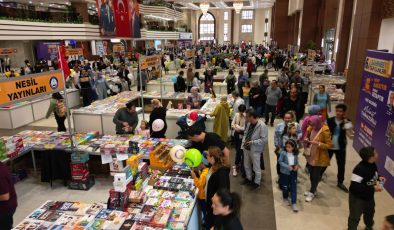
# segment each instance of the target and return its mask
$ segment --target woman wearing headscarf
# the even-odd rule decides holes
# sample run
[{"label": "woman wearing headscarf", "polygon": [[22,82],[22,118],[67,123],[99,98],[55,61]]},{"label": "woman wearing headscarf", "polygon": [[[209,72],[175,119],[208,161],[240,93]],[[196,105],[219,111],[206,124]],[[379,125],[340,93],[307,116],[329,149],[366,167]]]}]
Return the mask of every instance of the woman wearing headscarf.
[{"label": "woman wearing headscarf", "polygon": [[218,134],[224,142],[227,142],[229,125],[230,112],[230,108],[228,103],[227,101],[227,97],[222,97],[220,103],[216,106],[214,110],[210,115],[213,117],[215,117],[214,121],[214,125],[213,129],[214,133]]},{"label": "woman wearing headscarf", "polygon": [[[150,137],[153,138],[165,138],[165,134],[167,129],[166,118],[166,109],[162,106],[161,102],[157,99],[153,99],[152,101],[153,109],[150,115],[149,125],[150,131]],[[164,123],[164,124],[163,128],[159,131],[154,131],[152,125],[153,127],[153,122],[158,119],[161,119]]]},{"label": "woman wearing headscarf", "polygon": [[187,103],[188,104],[191,106],[191,109],[200,109],[201,106],[202,98],[198,91],[198,88],[196,87],[192,87],[190,91],[190,95],[188,96]]},{"label": "woman wearing headscarf", "polygon": [[312,115],[309,120],[309,125],[304,141],[308,145],[304,148],[310,148],[310,155],[306,157],[309,167],[310,179],[311,183],[311,187],[309,191],[305,192],[306,200],[307,202],[311,202],[315,196],[318,184],[321,179],[321,174],[323,170],[330,165],[330,160],[329,156],[328,151],[332,146],[331,133],[329,128],[326,123],[323,122],[322,116],[316,115]]}]

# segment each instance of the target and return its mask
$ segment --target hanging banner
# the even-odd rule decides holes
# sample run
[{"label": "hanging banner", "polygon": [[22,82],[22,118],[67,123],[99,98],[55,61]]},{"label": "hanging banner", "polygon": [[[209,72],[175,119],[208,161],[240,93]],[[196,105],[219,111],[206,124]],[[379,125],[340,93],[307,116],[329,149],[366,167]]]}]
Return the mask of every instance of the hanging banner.
[{"label": "hanging banner", "polygon": [[151,56],[140,56],[139,59],[139,66],[141,70],[142,70],[146,69],[150,67],[159,66],[161,65],[161,59],[160,55],[155,55]]},{"label": "hanging banner", "polygon": [[77,48],[75,49],[66,49],[65,52],[66,56],[83,56],[83,52],[82,48]]},{"label": "hanging banner", "polygon": [[104,48],[104,41],[96,41],[96,53],[99,57],[100,56],[106,55],[106,50]]},{"label": "hanging banner", "polygon": [[15,48],[0,48],[0,55],[8,55],[12,54],[17,53],[17,49]]},{"label": "hanging banner", "polygon": [[387,179],[384,186],[389,193],[394,197],[394,111],[394,74],[393,70],[394,54],[369,50],[368,49],[362,77],[362,82],[355,126],[355,134],[353,143],[353,147],[358,151],[365,146],[374,146],[379,155],[378,162],[379,173]]},{"label": "hanging banner", "polygon": [[189,50],[191,49],[189,49],[185,51],[185,54],[186,58],[193,58],[195,55],[195,49]]},{"label": "hanging banner", "polygon": [[99,9],[98,14],[99,18],[100,32],[101,36],[108,37],[140,38],[140,22],[139,5],[138,0],[96,0],[97,8]]},{"label": "hanging banner", "polygon": [[47,72],[19,77],[5,79],[0,81],[0,105],[4,106],[5,105],[22,101],[49,94],[63,90],[64,86],[64,82],[63,77],[61,71],[53,71],[51,72]]}]

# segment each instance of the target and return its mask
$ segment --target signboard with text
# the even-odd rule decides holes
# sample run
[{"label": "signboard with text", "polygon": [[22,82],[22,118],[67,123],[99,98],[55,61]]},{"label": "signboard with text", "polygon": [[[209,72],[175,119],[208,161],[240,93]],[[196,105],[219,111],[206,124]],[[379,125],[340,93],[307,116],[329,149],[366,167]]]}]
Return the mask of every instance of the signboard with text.
[{"label": "signboard with text", "polygon": [[12,54],[17,53],[17,49],[15,48],[0,48],[0,55],[8,55]]},{"label": "signboard with text", "polygon": [[193,58],[195,55],[195,49],[189,50],[191,49],[189,49],[185,51],[185,54],[186,58]]},{"label": "signboard with text", "polygon": [[63,77],[61,71],[53,71],[51,72],[47,72],[5,79],[0,81],[0,105],[4,106],[5,105],[18,102],[27,100],[53,93],[63,90],[64,86],[64,82]]},{"label": "signboard with text", "polygon": [[147,68],[156,66],[160,66],[161,64],[161,59],[160,55],[155,55],[151,56],[140,56],[139,59],[139,65],[141,70],[147,69]]},{"label": "signboard with text", "polygon": [[125,52],[125,49],[123,44],[114,44],[113,47],[113,52],[116,53],[120,53]]},{"label": "signboard with text", "polygon": [[82,48],[78,48],[74,49],[66,49],[66,56],[83,56],[83,52]]},{"label": "signboard with text", "polygon": [[358,107],[355,128],[355,133],[353,145],[357,152],[364,146],[374,146],[379,155],[377,164],[381,175],[387,178],[385,185],[386,190],[394,197],[394,73],[393,68],[394,54],[368,50],[365,61]]}]

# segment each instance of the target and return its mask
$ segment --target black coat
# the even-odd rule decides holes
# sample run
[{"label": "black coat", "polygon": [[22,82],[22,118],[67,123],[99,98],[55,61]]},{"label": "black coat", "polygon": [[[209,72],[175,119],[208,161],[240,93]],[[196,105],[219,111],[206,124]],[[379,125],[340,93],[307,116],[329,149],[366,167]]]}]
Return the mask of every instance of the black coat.
[{"label": "black coat", "polygon": [[230,181],[229,176],[230,172],[230,168],[226,167],[222,167],[212,174],[207,182],[208,184],[207,189],[206,200],[209,208],[210,206],[211,208],[212,203],[211,199],[215,194],[218,190],[225,188],[230,189]]},{"label": "black coat", "polygon": [[[347,142],[346,134],[346,130],[344,127],[345,123],[343,120],[340,124],[340,132],[338,140],[339,145],[340,149],[344,151],[346,150]],[[336,126],[335,117],[330,117],[332,118],[327,119],[327,124],[331,132],[331,134],[334,134]]]},{"label": "black coat", "polygon": [[[152,138],[165,138],[165,134],[167,129],[166,118],[166,109],[162,107],[158,108],[156,108],[151,112],[150,117],[149,123],[150,133]],[[162,119],[164,122],[164,127],[161,131],[157,132],[153,132],[152,127],[153,121],[157,119]]]},{"label": "black coat", "polygon": [[303,102],[299,96],[298,96],[296,101],[291,100],[290,97],[286,97],[284,100],[281,113],[282,117],[283,117],[285,113],[291,110],[295,112],[296,114],[296,119],[298,123],[303,116],[305,112],[305,106]]}]

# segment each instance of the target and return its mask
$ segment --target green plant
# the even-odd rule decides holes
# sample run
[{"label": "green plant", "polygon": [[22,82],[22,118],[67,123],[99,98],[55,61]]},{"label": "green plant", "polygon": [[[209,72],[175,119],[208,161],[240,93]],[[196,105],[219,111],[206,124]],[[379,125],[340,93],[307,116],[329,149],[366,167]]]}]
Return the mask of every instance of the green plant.
[{"label": "green plant", "polygon": [[316,50],[316,43],[311,40],[308,40],[305,45],[306,49]]}]

